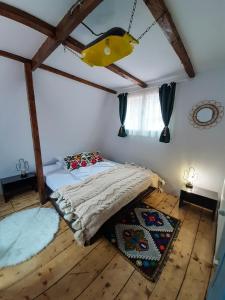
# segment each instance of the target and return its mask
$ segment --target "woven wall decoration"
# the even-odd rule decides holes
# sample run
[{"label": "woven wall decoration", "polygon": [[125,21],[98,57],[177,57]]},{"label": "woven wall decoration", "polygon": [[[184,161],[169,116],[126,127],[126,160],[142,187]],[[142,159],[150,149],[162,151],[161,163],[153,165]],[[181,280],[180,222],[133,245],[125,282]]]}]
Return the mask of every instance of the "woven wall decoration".
[{"label": "woven wall decoration", "polygon": [[215,127],[222,119],[224,115],[224,107],[220,102],[211,100],[204,100],[193,106],[192,109],[189,114],[189,120],[192,126],[196,128],[203,129],[207,129],[213,127]]}]

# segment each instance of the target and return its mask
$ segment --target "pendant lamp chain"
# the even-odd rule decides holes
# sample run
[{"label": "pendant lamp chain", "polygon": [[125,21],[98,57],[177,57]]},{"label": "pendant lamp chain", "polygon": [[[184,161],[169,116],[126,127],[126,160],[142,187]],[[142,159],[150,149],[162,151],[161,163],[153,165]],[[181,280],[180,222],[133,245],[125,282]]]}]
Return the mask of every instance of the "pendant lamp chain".
[{"label": "pendant lamp chain", "polygon": [[129,23],[128,29],[127,33],[128,32],[129,34],[132,26],[135,10],[136,10],[137,0],[134,0],[134,2],[131,15]]},{"label": "pendant lamp chain", "polygon": [[[127,33],[128,32],[129,34],[132,26],[134,16],[136,9],[137,4],[137,0],[134,0],[134,2],[131,15],[129,23],[128,29]],[[164,13],[160,16],[149,26],[147,28],[137,39],[139,41],[143,38],[146,33],[155,25],[156,25],[160,18],[161,19],[163,17]]]},{"label": "pendant lamp chain", "polygon": [[155,25],[156,25],[160,18],[161,19],[163,17],[164,13],[158,18],[148,27],[147,28],[137,39],[138,41],[142,39],[145,34]]},{"label": "pendant lamp chain", "polygon": [[[130,33],[131,28],[133,23],[134,16],[136,9],[137,4],[137,0],[134,0],[134,2],[133,6],[129,23],[128,30],[127,32]],[[164,14],[164,12],[160,17],[155,20],[137,39],[139,41],[143,38],[146,33],[157,23],[159,19],[161,19]],[[104,34],[106,32],[96,33],[88,26],[88,25],[83,22],[80,23],[87,28],[92,34],[96,36],[100,36]],[[75,7],[79,5],[82,5],[82,1],[78,1],[71,9],[71,11]]]}]

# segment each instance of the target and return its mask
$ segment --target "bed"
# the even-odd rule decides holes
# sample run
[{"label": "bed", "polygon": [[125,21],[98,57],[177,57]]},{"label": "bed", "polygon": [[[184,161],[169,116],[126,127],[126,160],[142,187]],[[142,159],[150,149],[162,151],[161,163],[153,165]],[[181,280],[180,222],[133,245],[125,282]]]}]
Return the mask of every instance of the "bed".
[{"label": "bed", "polygon": [[65,220],[74,233],[75,238],[78,243],[82,245],[87,245],[91,243],[104,224],[109,222],[111,217],[123,209],[137,201],[145,194],[152,192],[158,185],[159,177],[149,169],[145,169],[137,166],[125,164],[121,164],[111,161],[105,160],[96,164],[70,171],[66,170],[63,164],[59,162],[44,167],[44,172],[46,184],[52,203],[58,212]]}]

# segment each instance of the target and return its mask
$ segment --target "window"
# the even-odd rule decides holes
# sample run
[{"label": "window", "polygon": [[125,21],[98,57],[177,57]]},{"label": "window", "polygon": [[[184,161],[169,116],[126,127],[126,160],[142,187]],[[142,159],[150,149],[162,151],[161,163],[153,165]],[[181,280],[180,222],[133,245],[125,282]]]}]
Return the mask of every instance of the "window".
[{"label": "window", "polygon": [[142,93],[136,93],[128,95],[127,112],[125,123],[125,126],[128,131],[130,135],[158,136],[164,127],[163,121],[162,120],[160,104],[159,99],[159,88],[155,88]]}]

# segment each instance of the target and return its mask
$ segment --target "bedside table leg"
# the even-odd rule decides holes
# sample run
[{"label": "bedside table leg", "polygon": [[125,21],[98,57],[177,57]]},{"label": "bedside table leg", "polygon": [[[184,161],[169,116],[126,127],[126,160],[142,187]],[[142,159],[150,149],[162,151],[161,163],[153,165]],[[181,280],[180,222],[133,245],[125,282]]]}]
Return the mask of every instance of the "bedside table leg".
[{"label": "bedside table leg", "polygon": [[216,214],[217,210],[215,208],[213,211],[212,218],[213,222],[214,221],[216,217]]},{"label": "bedside table leg", "polygon": [[180,197],[179,202],[179,207],[182,207],[184,204],[184,202]]},{"label": "bedside table leg", "polygon": [[35,183],[33,184],[32,185],[32,190],[35,190],[33,191],[38,192],[37,184]]},{"label": "bedside table leg", "polygon": [[9,200],[10,198],[10,197],[5,195],[4,196],[4,200],[6,204]]}]

